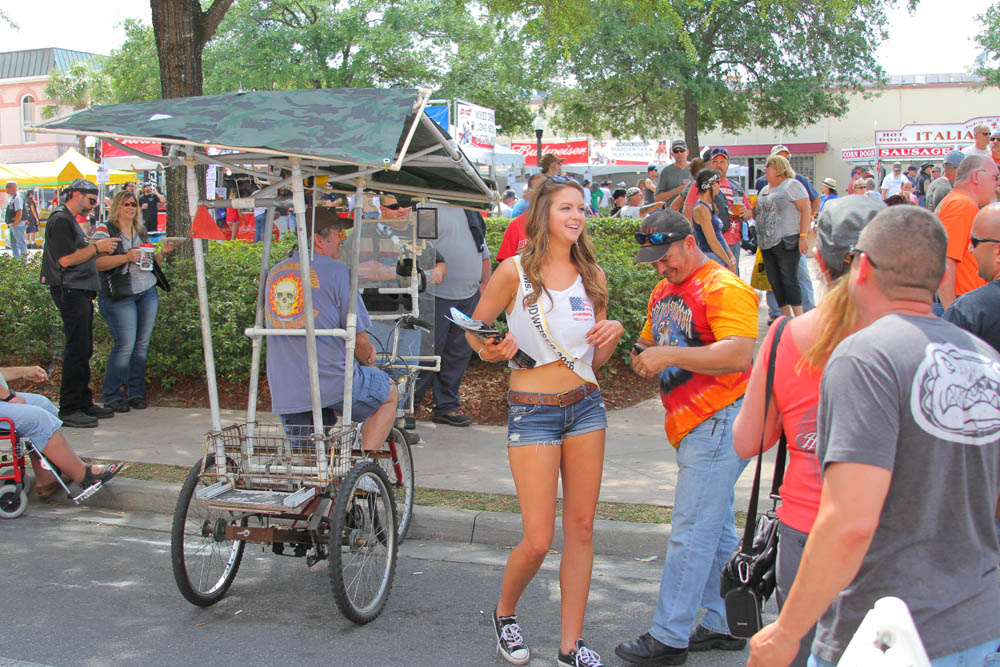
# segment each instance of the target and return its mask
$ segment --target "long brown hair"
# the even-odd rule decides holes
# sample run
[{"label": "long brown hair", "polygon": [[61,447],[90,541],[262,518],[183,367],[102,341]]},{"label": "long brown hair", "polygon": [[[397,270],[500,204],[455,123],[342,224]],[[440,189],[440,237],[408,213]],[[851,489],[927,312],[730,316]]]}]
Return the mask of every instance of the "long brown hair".
[{"label": "long brown hair", "polygon": [[[536,188],[532,203],[527,213],[527,221],[525,227],[527,243],[520,253],[522,268],[533,289],[532,293],[524,297],[524,307],[532,306],[538,299],[542,290],[548,293],[542,279],[542,268],[546,260],[549,237],[549,210],[555,193],[565,188],[575,188],[583,197],[583,190],[580,185],[569,179],[554,180],[548,177]],[[584,224],[582,232],[570,249],[570,258],[581,277],[586,293],[593,302],[595,313],[606,309],[608,300],[607,289],[598,282],[599,269],[594,248]]]}]

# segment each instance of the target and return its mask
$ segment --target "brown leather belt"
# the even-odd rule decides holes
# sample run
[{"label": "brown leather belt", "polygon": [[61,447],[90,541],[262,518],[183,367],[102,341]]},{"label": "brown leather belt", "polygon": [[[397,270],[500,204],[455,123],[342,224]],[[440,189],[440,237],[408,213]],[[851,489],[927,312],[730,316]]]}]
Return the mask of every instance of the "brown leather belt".
[{"label": "brown leather belt", "polygon": [[542,405],[564,407],[574,404],[598,389],[598,385],[591,383],[585,383],[575,388],[558,394],[523,392],[508,390],[508,401],[515,403],[534,405]]}]

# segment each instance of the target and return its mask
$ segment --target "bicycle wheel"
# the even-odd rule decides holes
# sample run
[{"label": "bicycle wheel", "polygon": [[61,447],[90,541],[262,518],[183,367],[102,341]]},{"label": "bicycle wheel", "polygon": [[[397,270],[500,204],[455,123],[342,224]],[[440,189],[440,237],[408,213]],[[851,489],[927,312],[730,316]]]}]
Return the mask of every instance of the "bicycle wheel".
[{"label": "bicycle wheel", "polygon": [[393,489],[397,522],[397,537],[400,544],[405,538],[412,518],[414,501],[414,469],[411,449],[401,429],[393,426],[389,438],[383,446],[383,452],[389,455],[375,459],[385,473]]},{"label": "bicycle wheel", "polygon": [[[245,541],[225,539],[225,530],[228,525],[236,525],[238,520],[233,512],[210,509],[205,503],[196,499],[196,491],[214,483],[214,478],[200,478],[201,464],[200,458],[191,469],[182,487],[174,513],[171,536],[171,563],[176,584],[185,599],[198,606],[209,606],[221,599],[230,587],[238,571],[245,547]],[[214,454],[209,454],[205,462],[206,469],[214,464]],[[244,526],[248,523],[245,516],[238,524]]]},{"label": "bicycle wheel", "polygon": [[372,461],[359,461],[348,473],[338,487],[333,512],[329,548],[329,571],[332,589],[337,606],[346,618],[358,624],[365,624],[375,619],[383,609],[392,585],[397,557],[396,521],[392,489],[383,470]]}]

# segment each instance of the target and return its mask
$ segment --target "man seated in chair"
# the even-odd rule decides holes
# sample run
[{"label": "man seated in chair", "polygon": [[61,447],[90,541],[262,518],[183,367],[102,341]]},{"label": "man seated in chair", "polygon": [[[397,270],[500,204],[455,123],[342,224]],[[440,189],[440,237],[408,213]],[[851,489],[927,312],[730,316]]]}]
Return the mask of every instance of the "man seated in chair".
[{"label": "man seated in chair", "polygon": [[[338,217],[330,208],[316,208],[314,224],[312,211],[307,211],[305,224],[314,253],[311,257],[311,288],[316,329],[346,328],[350,295],[350,275],[348,267],[339,261],[349,221]],[[375,349],[365,332],[372,325],[362,299],[356,293],[357,330],[352,388],[351,419],[363,423],[362,446],[367,451],[378,451],[389,434],[394,418],[398,396],[396,388],[386,373],[374,367]],[[278,413],[286,426],[300,426],[300,435],[310,431],[313,420],[305,336],[268,335],[267,340],[267,376],[272,398],[272,411]],[[265,313],[267,328],[305,329],[303,285],[300,277],[299,250],[295,247],[288,258],[278,263],[269,271],[265,288]],[[336,415],[343,413],[346,342],[340,337],[316,336],[316,342],[321,400],[324,428],[336,423]]]}]

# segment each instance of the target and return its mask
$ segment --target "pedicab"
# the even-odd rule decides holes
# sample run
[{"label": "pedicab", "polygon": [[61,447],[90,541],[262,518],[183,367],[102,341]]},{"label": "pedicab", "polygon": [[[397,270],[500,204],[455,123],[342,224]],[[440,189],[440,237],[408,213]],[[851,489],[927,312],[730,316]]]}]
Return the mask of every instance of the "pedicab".
[{"label": "pedicab", "polygon": [[[316,189],[324,179],[339,193],[353,196],[353,237],[363,239],[366,230],[386,221],[364,217],[365,193],[379,192],[482,210],[489,206],[495,195],[474,167],[424,111],[431,91],[407,89],[329,89],[228,94],[93,107],[37,126],[39,131],[99,137],[128,152],[167,166],[185,166],[189,214],[197,223],[200,207],[267,208],[255,319],[245,333],[253,340],[247,420],[222,426],[216,379],[202,238],[193,238],[199,312],[212,425],[203,452],[183,484],[173,518],[170,561],[180,593],[193,605],[208,606],[222,598],[233,583],[248,542],[279,555],[303,557],[310,567],[325,559],[337,608],[354,623],[368,623],[382,612],[393,581],[398,547],[413,508],[413,470],[405,435],[395,427],[383,452],[365,453],[360,446],[360,426],[351,421],[351,382],[345,382],[343,416],[335,427],[323,423],[315,337],[334,336],[345,339],[345,377],[353,377],[357,322],[356,303],[351,299],[345,329],[316,329],[311,289],[300,290],[304,325],[293,328],[266,328],[264,307],[275,207],[291,207],[299,221],[324,213],[316,205],[306,211],[305,183]],[[359,270],[363,241],[350,244],[350,291],[398,299],[398,304],[373,317],[390,323],[394,336],[380,350],[381,365],[390,370],[412,411],[411,385],[416,364],[439,364],[441,360],[420,350],[399,351],[400,331],[428,326],[418,318],[427,298],[421,290],[417,257],[437,235],[434,208],[414,209],[408,234],[397,240],[402,278],[397,286],[366,286]],[[282,424],[257,421],[256,410],[262,336],[305,336],[313,423],[306,433],[290,433]],[[199,199],[197,166],[219,165],[234,173],[251,175],[263,188],[251,197],[226,200]],[[169,148],[167,155],[150,155],[121,142],[126,139],[154,140]],[[299,285],[310,285],[310,252],[300,252]],[[306,225],[296,224],[298,248],[307,248]],[[282,187],[291,187],[291,198],[277,196]]]}]

